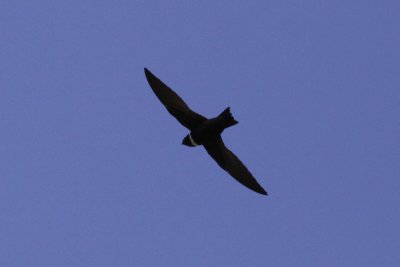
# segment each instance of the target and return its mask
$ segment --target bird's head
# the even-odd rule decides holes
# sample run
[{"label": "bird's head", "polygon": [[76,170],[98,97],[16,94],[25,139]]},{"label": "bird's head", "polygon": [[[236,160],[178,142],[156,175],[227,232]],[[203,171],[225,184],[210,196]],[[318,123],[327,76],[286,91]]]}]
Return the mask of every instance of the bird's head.
[{"label": "bird's head", "polygon": [[193,143],[189,134],[187,135],[186,135],[182,141],[182,145],[185,145],[190,147],[194,147],[196,145],[194,144]]}]

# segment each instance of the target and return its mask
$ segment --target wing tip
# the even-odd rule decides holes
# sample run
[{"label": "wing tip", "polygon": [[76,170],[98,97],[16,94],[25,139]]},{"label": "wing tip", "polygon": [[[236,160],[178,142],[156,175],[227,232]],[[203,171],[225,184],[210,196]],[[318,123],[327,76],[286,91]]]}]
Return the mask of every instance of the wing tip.
[{"label": "wing tip", "polygon": [[268,196],[268,193],[262,188],[257,189],[259,190],[255,190],[256,192],[262,195]]},{"label": "wing tip", "polygon": [[144,68],[144,72],[146,77],[150,84],[150,82],[155,80],[158,78],[156,77],[155,76],[155,75],[145,67]]}]

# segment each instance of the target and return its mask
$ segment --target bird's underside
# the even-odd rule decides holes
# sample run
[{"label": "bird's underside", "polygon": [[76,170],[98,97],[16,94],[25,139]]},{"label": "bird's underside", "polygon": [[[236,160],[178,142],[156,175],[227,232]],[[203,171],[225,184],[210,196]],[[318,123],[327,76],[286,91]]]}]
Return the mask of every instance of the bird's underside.
[{"label": "bird's underside", "polygon": [[[267,195],[267,193],[256,180],[246,167],[233,152],[230,151],[225,145],[219,133],[214,135],[208,136],[203,140],[202,144],[208,153],[217,163],[217,164],[239,182],[250,189],[260,194]],[[199,114],[191,110],[185,102],[170,88],[160,80],[147,69],[145,67],[145,75],[154,93],[166,108],[170,114],[176,118],[180,123],[192,132],[196,132],[200,125],[208,125],[203,123],[211,121]],[[225,116],[227,110],[233,121],[228,127],[237,123],[231,115],[228,108],[219,116],[214,119],[220,118],[221,123],[224,123],[224,118],[220,116]]]}]

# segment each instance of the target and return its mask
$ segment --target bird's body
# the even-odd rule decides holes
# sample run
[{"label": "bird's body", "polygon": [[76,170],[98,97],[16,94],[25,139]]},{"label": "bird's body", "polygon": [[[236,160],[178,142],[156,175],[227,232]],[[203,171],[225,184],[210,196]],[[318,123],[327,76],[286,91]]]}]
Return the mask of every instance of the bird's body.
[{"label": "bird's body", "polygon": [[183,140],[182,144],[189,146],[193,146],[202,145],[210,140],[212,140],[219,136],[226,128],[234,125],[238,123],[232,116],[230,112],[230,108],[226,108],[219,116],[211,119],[208,119],[203,122],[197,127],[192,130]]},{"label": "bird's body", "polygon": [[267,196],[267,193],[258,183],[242,162],[225,146],[221,137],[222,132],[227,128],[239,123],[233,117],[228,106],[221,114],[216,117],[209,119],[191,110],[183,100],[170,88],[145,68],[145,75],[153,91],[169,112],[172,115],[184,126],[190,130],[190,133],[184,137],[182,144],[191,147],[203,145],[210,156],[216,161],[219,166],[225,170],[234,178],[239,182],[254,191]]}]

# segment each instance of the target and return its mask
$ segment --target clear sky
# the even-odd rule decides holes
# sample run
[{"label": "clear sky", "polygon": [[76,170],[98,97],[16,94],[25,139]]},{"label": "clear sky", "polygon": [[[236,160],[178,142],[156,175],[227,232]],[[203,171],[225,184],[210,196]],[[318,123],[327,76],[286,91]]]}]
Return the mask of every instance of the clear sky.
[{"label": "clear sky", "polygon": [[[396,0],[299,1],[295,0],[249,1],[40,1],[2,0],[0,8],[0,266],[97,266],[400,266],[400,142],[400,3]],[[142,72],[145,66],[178,92],[194,110],[208,117],[215,116],[228,106],[239,123],[222,134],[227,146],[239,156],[270,195],[266,197],[244,188],[216,165],[203,148],[190,148],[180,145],[188,131],[170,116],[152,92]]]}]

